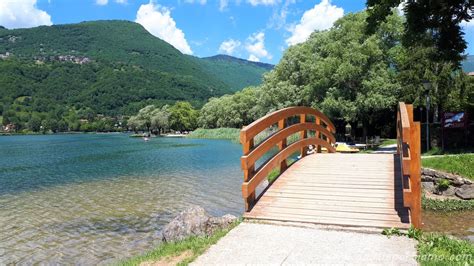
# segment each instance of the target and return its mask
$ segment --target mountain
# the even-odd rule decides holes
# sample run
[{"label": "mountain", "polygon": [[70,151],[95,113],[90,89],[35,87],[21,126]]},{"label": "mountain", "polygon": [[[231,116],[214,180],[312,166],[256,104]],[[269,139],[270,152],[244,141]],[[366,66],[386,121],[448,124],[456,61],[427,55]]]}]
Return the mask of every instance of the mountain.
[{"label": "mountain", "polygon": [[202,66],[212,74],[216,74],[234,91],[240,90],[244,84],[244,87],[260,84],[262,81],[262,75],[266,72],[272,70],[274,66],[270,64],[249,61],[242,59],[226,55],[217,55],[215,56],[202,58],[199,62]]},{"label": "mountain", "polygon": [[16,99],[27,97],[28,101],[21,101],[22,107],[15,107],[20,113],[41,112],[71,108],[78,110],[91,110],[100,114],[111,115],[132,114],[145,105],[172,103],[179,100],[191,101],[196,107],[202,105],[208,98],[233,92],[247,86],[260,84],[263,73],[269,70],[270,66],[260,65],[236,58],[218,59],[222,57],[202,59],[183,54],[166,42],[153,36],[140,25],[132,21],[95,21],[64,25],[42,26],[34,28],[9,30],[0,26],[0,114],[7,111],[20,104]]},{"label": "mountain", "polygon": [[474,55],[468,55],[464,61],[462,63],[462,67],[465,73],[466,72],[474,72]]}]

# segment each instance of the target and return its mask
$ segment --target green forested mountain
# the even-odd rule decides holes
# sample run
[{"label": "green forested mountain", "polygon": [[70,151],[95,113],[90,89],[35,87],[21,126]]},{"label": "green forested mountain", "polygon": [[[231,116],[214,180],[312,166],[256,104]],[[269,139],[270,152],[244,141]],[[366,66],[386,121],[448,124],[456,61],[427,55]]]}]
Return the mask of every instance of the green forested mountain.
[{"label": "green forested mountain", "polygon": [[468,55],[464,61],[463,60],[462,65],[463,71],[468,72],[474,72],[474,55]]},{"label": "green forested mountain", "polygon": [[273,69],[273,65],[258,62],[254,62],[241,59],[226,55],[217,55],[215,56],[203,58],[198,60],[198,63],[202,65],[204,69],[208,70],[210,74],[217,74],[233,91],[237,91],[247,86],[256,85],[260,84],[262,80],[262,76],[264,73]]},{"label": "green forested mountain", "polygon": [[0,113],[6,121],[28,121],[34,113],[50,116],[53,111],[57,120],[72,109],[77,111],[86,110],[91,113],[113,116],[134,114],[141,108],[149,104],[161,105],[178,101],[189,101],[196,106],[202,105],[208,98],[232,92],[247,86],[260,84],[263,73],[270,69],[271,65],[258,64],[231,57],[221,56],[202,59],[183,54],[166,42],[151,35],[139,24],[127,21],[95,21],[75,24],[35,27],[37,28],[9,30],[0,26]]}]

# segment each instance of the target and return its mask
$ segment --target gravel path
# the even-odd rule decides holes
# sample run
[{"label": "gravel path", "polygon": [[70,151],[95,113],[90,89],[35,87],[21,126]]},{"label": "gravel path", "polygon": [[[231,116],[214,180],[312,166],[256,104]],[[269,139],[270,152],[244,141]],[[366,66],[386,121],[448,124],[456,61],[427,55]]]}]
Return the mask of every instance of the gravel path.
[{"label": "gravel path", "polygon": [[253,264],[289,265],[296,264],[345,264],[416,265],[416,242],[406,237],[389,237],[379,234],[328,230],[268,224],[247,223],[243,222],[224,237],[196,260],[193,265]]}]

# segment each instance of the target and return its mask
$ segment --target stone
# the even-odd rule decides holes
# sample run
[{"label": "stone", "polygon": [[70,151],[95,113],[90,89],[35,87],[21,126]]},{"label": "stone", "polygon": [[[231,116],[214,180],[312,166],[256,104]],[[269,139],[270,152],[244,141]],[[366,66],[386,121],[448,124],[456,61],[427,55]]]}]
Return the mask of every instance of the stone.
[{"label": "stone", "polygon": [[215,231],[229,227],[238,218],[229,214],[219,217],[211,217],[201,206],[192,206],[182,212],[163,228],[162,233],[162,239],[164,242],[177,241],[182,240],[191,236],[207,236],[212,235]]},{"label": "stone", "polygon": [[457,188],[451,186],[449,187],[445,190],[441,192],[442,195],[447,196],[454,196],[457,190]]},{"label": "stone", "polygon": [[426,175],[422,174],[421,179],[422,182],[433,182],[434,180],[434,178],[432,176],[428,175]]},{"label": "stone", "polygon": [[461,186],[465,184],[465,180],[462,178],[458,176],[454,176],[453,179],[449,179],[451,180],[451,184],[455,186]]},{"label": "stone", "polygon": [[436,188],[433,182],[428,182],[424,181],[421,183],[422,185],[423,190],[427,192],[432,193],[436,190]]},{"label": "stone", "polygon": [[470,184],[472,185],[464,185],[462,186],[458,189],[457,190],[455,194],[459,197],[465,200],[470,200],[474,199],[474,185]]},{"label": "stone", "polygon": [[425,182],[431,181],[437,183],[442,179],[446,179],[450,181],[453,186],[459,187],[465,184],[473,184],[471,183],[473,182],[468,179],[458,175],[427,168],[422,168],[422,174],[421,179],[424,183]]}]

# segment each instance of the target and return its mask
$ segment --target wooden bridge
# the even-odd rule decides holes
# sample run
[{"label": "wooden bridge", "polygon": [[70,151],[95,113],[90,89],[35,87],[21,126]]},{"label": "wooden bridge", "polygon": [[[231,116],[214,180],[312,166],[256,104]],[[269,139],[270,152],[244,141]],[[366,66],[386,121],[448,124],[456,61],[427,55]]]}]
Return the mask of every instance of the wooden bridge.
[{"label": "wooden bridge", "polygon": [[[388,228],[407,228],[412,224],[417,228],[421,227],[420,147],[420,123],[413,121],[413,106],[399,102],[397,118],[397,138],[398,142],[396,154],[348,154],[336,153],[334,136],[335,128],[332,122],[318,110],[307,107],[291,107],[274,112],[263,117],[242,129],[240,136],[244,154],[241,159],[244,176],[242,192],[245,203],[245,219],[269,220],[323,224],[343,226],[354,226]],[[279,129],[257,144],[256,140],[262,132],[271,127]],[[276,167],[281,171],[277,179],[267,183],[267,178]],[[314,154],[307,155],[308,145],[316,146]],[[299,154],[300,159],[293,160]]]}]

